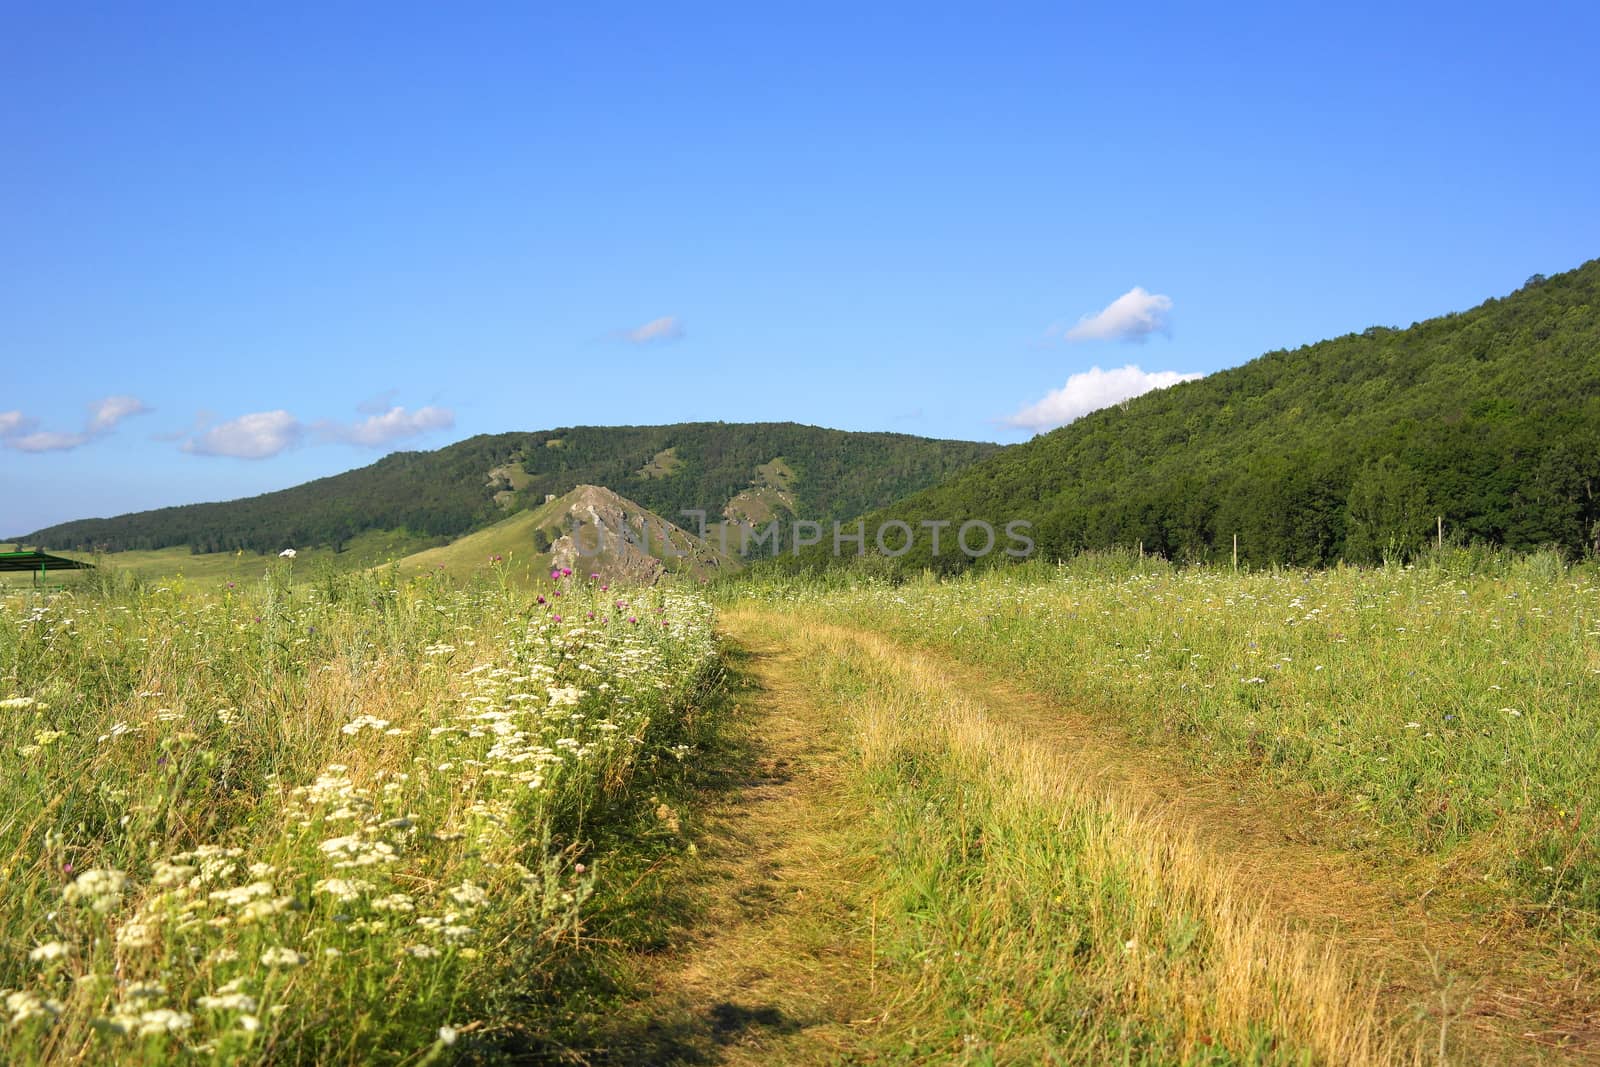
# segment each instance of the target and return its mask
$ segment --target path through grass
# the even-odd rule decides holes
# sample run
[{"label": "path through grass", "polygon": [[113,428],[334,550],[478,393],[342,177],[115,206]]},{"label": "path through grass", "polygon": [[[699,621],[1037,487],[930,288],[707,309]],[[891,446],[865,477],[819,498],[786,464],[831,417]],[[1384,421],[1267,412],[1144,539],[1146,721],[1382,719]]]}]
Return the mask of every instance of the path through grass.
[{"label": "path through grass", "polygon": [[723,797],[704,837],[706,912],[675,950],[647,961],[656,995],[637,1010],[671,1041],[653,1046],[660,1062],[1465,1063],[1589,1062],[1598,1049],[1593,984],[1560,968],[1537,931],[1437,909],[1363,862],[1292,832],[1304,809],[1263,806],[1261,795],[1194,772],[1179,754],[1132,744],[1097,720],[969,665],[800,611],[745,608],[724,613],[722,627],[753,655],[743,729],[769,769]]}]

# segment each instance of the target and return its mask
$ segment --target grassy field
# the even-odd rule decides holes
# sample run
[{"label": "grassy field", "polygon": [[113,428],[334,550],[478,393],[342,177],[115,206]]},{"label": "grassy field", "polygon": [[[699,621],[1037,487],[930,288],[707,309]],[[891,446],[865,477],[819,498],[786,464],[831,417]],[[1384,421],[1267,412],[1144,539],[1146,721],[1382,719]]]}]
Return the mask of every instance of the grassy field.
[{"label": "grassy field", "polygon": [[[166,582],[181,580],[193,588],[210,590],[259,581],[280,561],[278,556],[246,552],[192,553],[187,547],[180,546],[156,550],[126,551],[99,556],[83,552],[63,551],[56,554],[95,563],[100,568],[125,573],[144,580]],[[437,545],[441,539],[421,537],[402,531],[369,531],[352,538],[341,552],[326,548],[297,549],[294,574],[303,581],[325,573],[345,573],[376,567]],[[0,574],[0,591],[22,591],[33,587],[34,577],[27,574]],[[51,572],[48,585],[57,588],[76,588],[83,580],[83,572]]]},{"label": "grassy field", "polygon": [[1600,860],[1594,842],[1600,684],[1600,594],[1592,567],[1449,552],[1413,568],[1232,573],[1109,554],[946,581],[756,578],[719,586],[720,604],[678,586],[641,591],[492,565],[471,579],[265,561],[256,577],[201,583],[100,570],[64,590],[0,594],[0,923],[0,1060],[24,1064],[528,1062],[1342,1064],[1579,1062],[1600,1052]]},{"label": "grassy field", "polygon": [[1065,567],[1016,569],[949,583],[827,585],[778,583],[741,590],[735,598],[781,605],[809,617],[849,623],[952,654],[1074,706],[1090,705],[1133,743],[1179,750],[1196,772],[1263,784],[1319,813],[1302,828],[1309,840],[1387,860],[1426,857],[1447,876],[1446,890],[1591,943],[1600,927],[1600,628],[1600,574],[1541,555],[1505,561],[1459,552],[1420,567],[1252,573],[1176,568],[1135,557],[1087,557]]},{"label": "grassy field", "polygon": [[[1156,814],[1114,802],[1088,778],[1062,772],[1057,749],[1036,730],[1000,716],[938,662],[859,631],[789,614],[735,609],[727,625],[752,647],[790,649],[793,681],[820,712],[814,722],[831,736],[844,764],[840,805],[858,815],[852,847],[872,860],[850,891],[856,927],[850,936],[869,959],[850,1018],[861,1020],[831,1042],[845,1062],[1260,1064],[1408,1062],[1411,1035],[1389,1031],[1373,1008],[1375,986],[1346,970],[1337,952],[1265,914],[1264,902],[1238,891],[1225,868],[1212,866],[1182,827]],[[777,1049],[781,1062],[838,1062],[814,1046]]]},{"label": "grassy field", "polygon": [[[863,1046],[878,1057],[897,1041],[929,1058],[977,1062],[1586,1062],[1600,1054],[1600,852],[1594,839],[1600,786],[1600,585],[1593,565],[1567,566],[1555,557],[1445,551],[1413,567],[1255,572],[1176,567],[1128,553],[1087,556],[1068,563],[897,584],[856,576],[750,580],[722,588],[727,615],[789,645],[856,767],[857,797],[883,860],[871,897],[877,944],[898,953],[903,991],[885,1028],[895,1041]],[[880,996],[897,971],[878,970]]]},{"label": "grassy field", "polygon": [[105,580],[64,594],[0,597],[0,877],[0,983],[6,1016],[0,1059],[15,1064],[218,1062],[400,1062],[543,1048],[596,986],[580,972],[595,956],[582,919],[622,908],[636,888],[635,859],[683,843],[641,794],[663,789],[693,755],[717,667],[709,605],[670,591],[618,595],[570,578],[550,583],[537,598],[501,583],[393,582],[380,575],[347,575],[291,586],[286,565],[275,565],[261,581],[207,595]]}]

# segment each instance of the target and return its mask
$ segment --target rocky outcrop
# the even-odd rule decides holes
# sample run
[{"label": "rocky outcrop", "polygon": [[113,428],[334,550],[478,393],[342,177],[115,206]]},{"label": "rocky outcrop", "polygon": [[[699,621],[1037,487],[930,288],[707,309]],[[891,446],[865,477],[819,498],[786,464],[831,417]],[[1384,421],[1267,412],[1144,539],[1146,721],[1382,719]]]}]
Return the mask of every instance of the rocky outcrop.
[{"label": "rocky outcrop", "polygon": [[581,484],[561,500],[566,506],[558,520],[563,532],[550,546],[552,566],[569,568],[576,574],[597,574],[620,582],[653,584],[670,572],[705,577],[739,563],[724,557],[700,538],[604,487]]}]

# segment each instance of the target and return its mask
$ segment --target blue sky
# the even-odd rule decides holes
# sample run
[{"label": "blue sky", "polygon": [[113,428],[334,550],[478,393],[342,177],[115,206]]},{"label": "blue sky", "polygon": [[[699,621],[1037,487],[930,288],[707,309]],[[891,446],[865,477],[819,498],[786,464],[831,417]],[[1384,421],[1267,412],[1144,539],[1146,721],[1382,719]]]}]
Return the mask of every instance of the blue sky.
[{"label": "blue sky", "polygon": [[1131,387],[1118,368],[1196,375],[1372,324],[1398,325],[1468,306],[1600,255],[1600,79],[1592,52],[1600,21],[1592,6],[1546,5],[1530,16],[1486,6],[1021,6],[598,6],[563,12],[523,5],[12,5],[0,14],[0,146],[0,352],[13,372],[0,379],[0,535],[65,519],[265,491],[370,462],[393,448],[433,448],[476,433],[588,424],[774,420],[1013,442],[1073,413],[1084,398]]}]

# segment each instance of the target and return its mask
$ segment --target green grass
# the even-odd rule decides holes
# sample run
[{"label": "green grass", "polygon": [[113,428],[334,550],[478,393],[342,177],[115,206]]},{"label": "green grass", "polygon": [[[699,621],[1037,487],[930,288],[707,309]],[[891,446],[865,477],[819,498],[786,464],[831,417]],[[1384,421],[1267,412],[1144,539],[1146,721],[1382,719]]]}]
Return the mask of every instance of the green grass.
[{"label": "green grass", "polygon": [[1304,830],[1321,844],[1399,859],[1424,857],[1444,871],[1446,889],[1480,910],[1509,907],[1559,933],[1593,938],[1600,929],[1600,734],[1600,595],[1593,566],[1569,568],[1550,556],[1501,559],[1450,552],[1414,568],[1238,573],[1214,569],[1179,569],[1137,557],[1091,556],[1061,567],[1029,567],[947,582],[781,582],[731,588],[728,595],[801,609],[945,651],[1063,701],[1093,710],[1136,743],[1175,748],[1201,773],[1244,778],[1336,815]]},{"label": "green grass", "polygon": [[0,595],[0,813],[1,1059],[12,1064],[418,1061],[467,1051],[486,1056],[524,1044],[530,1028],[553,1041],[596,989],[585,916],[621,908],[635,891],[638,841],[655,838],[644,801],[694,753],[716,673],[709,604],[670,589],[617,595],[585,582],[548,583],[538,600],[502,576],[465,586],[438,577],[399,584],[389,573],[333,574],[293,584],[288,563],[273,563],[263,579],[207,594],[102,574],[69,593]]},{"label": "green grass", "polygon": [[[54,554],[92,562],[99,568],[154,582],[181,580],[198,588],[217,589],[232,583],[258,582],[280,561],[278,556],[244,552],[197,554],[182,546],[153,550],[138,550],[104,554],[64,551]],[[296,549],[293,573],[302,581],[326,572],[344,573],[374,567],[405,557],[433,545],[440,540],[399,531],[367,531],[352,538],[340,552],[327,547]],[[0,575],[0,590],[22,591],[33,586],[32,576],[24,574]],[[72,589],[84,581],[84,572],[51,573],[48,585]]]},{"label": "green grass", "polygon": [[1378,1034],[1369,987],[1352,980],[1336,954],[1280,927],[1233,891],[1228,877],[1165,821],[1120,807],[1061,773],[1059,753],[996,719],[930,662],[886,643],[876,646],[802,618],[765,614],[742,629],[781,635],[799,654],[797,668],[847,759],[846,781],[867,815],[856,832],[859,849],[878,858],[856,910],[872,918],[854,937],[871,942],[876,1002],[855,1017],[878,1015],[850,1041],[849,1062],[1231,1064],[1365,1063],[1404,1060],[1403,1047]]},{"label": "green grass", "polygon": [[461,577],[488,570],[494,557],[499,557],[519,581],[531,581],[550,569],[550,553],[539,549],[539,533],[543,532],[546,546],[561,534],[561,521],[567,505],[559,499],[534,508],[520,511],[484,528],[445,544],[408,555],[398,561],[401,573],[408,576],[441,570]]},{"label": "green grass", "polygon": [[643,466],[636,472],[638,476],[645,478],[669,478],[683,465],[683,461],[679,455],[675,447],[668,447],[659,451]]}]

